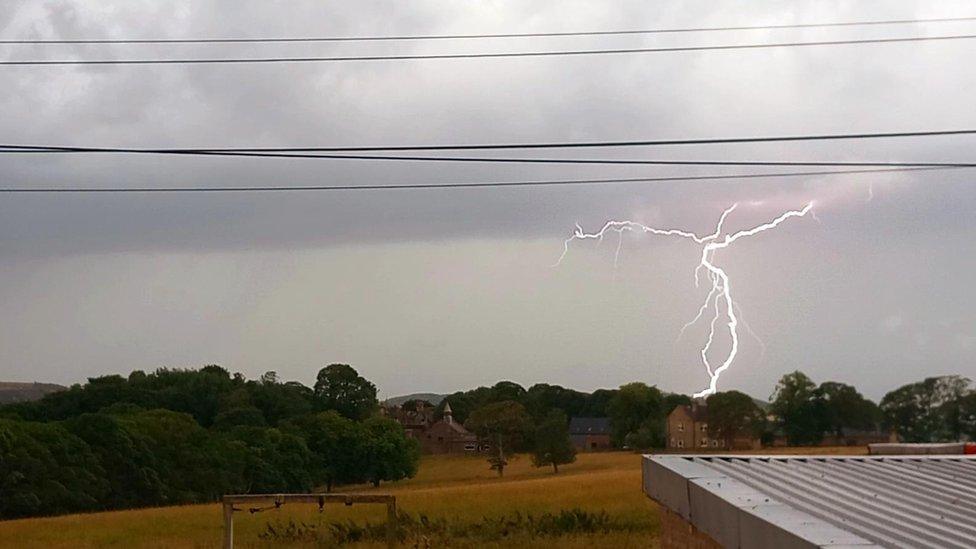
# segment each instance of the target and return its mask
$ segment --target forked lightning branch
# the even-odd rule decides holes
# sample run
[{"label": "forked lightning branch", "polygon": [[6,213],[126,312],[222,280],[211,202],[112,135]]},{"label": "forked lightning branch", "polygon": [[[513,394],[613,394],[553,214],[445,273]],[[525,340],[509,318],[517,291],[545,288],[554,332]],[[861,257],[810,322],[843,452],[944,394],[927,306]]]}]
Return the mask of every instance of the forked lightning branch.
[{"label": "forked lightning branch", "polygon": [[[711,285],[708,293],[694,318],[682,328],[682,332],[702,319],[708,310],[712,311],[707,338],[700,351],[701,360],[709,379],[707,387],[693,395],[697,398],[711,395],[717,391],[717,384],[721,374],[731,366],[738,352],[739,346],[738,326],[740,321],[736,314],[737,305],[733,297],[731,282],[726,272],[714,263],[715,251],[727,248],[740,239],[753,236],[776,227],[790,218],[804,216],[814,208],[811,201],[801,209],[788,211],[768,222],[749,229],[730,233],[723,233],[723,226],[727,218],[736,208],[737,203],[724,210],[713,233],[703,236],[687,231],[676,229],[658,229],[631,221],[609,221],[596,233],[587,233],[577,224],[573,235],[564,242],[564,250],[556,263],[557,267],[566,256],[573,241],[591,239],[602,241],[608,232],[616,232],[621,239],[624,232],[645,233],[663,236],[674,236],[690,240],[701,246],[700,260],[694,271],[695,285],[699,288],[701,271],[705,270]],[[709,358],[715,338],[717,322],[725,318],[730,338],[730,347],[721,364],[715,366]],[[619,240],[614,262],[621,251]]]}]

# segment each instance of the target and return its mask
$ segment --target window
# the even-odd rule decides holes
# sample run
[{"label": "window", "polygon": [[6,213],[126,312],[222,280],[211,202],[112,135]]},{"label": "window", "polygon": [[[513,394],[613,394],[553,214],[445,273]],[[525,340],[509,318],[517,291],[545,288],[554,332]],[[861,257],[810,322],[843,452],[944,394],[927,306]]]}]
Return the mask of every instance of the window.
[{"label": "window", "polygon": [[684,441],[681,439],[680,439],[676,442],[678,442],[677,447],[682,448],[684,447]]},{"label": "window", "polygon": [[684,427],[683,422],[679,422],[678,425],[678,431],[680,432],[684,432]]},{"label": "window", "polygon": [[702,438],[701,441],[701,446],[703,447],[707,447],[708,443],[708,441],[706,438]]},{"label": "window", "polygon": [[717,447],[718,445],[718,441],[713,439],[711,442],[712,447]]},{"label": "window", "polygon": [[707,425],[706,423],[702,423],[701,426],[701,432],[703,433],[707,432]]}]

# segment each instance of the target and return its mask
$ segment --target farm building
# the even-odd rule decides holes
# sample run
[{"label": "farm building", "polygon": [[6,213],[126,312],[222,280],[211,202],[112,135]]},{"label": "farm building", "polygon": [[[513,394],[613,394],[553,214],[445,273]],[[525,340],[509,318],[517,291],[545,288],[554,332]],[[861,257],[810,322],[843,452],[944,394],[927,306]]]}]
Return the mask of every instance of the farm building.
[{"label": "farm building", "polygon": [[448,403],[443,410],[443,418],[431,425],[416,438],[420,440],[422,451],[429,454],[449,454],[472,453],[477,452],[479,448],[477,436],[465,429],[463,425],[454,421],[451,407]]},{"label": "farm building", "polygon": [[976,539],[976,456],[957,455],[895,456],[791,456],[649,455],[643,459],[643,491],[659,504],[662,517],[661,548],[824,548],[919,547],[972,548]]},{"label": "farm building", "polygon": [[575,417],[570,420],[569,430],[571,440],[576,449],[584,451],[605,450],[611,448],[610,429],[610,422],[609,418],[591,418]]}]

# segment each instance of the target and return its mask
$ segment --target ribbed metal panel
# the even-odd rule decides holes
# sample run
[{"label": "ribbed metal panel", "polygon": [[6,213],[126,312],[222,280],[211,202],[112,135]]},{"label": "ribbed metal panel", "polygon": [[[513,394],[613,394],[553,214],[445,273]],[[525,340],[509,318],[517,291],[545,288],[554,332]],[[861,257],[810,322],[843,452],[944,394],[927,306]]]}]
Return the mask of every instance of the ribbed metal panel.
[{"label": "ribbed metal panel", "polygon": [[792,457],[786,456],[681,456],[688,462],[708,467],[784,504],[885,547],[925,547],[976,548],[976,456],[865,456],[861,457],[815,456]]}]

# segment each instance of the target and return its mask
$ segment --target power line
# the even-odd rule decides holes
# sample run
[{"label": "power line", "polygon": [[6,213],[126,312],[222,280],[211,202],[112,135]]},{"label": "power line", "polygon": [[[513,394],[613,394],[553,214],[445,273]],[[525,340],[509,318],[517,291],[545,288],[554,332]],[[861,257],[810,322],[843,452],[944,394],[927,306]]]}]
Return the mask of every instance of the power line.
[{"label": "power line", "polygon": [[903,168],[852,170],[835,170],[769,173],[705,175],[697,176],[669,176],[661,177],[518,181],[459,183],[381,184],[357,185],[274,186],[182,187],[84,187],[68,188],[48,187],[26,188],[0,188],[0,193],[13,194],[84,193],[172,193],[269,192],[393,190],[416,189],[446,189],[524,187],[566,186],[640,183],[749,179],[789,177],[845,175],[958,169],[961,167],[915,167]]},{"label": "power line", "polygon": [[665,34],[700,32],[820,28],[862,26],[872,26],[974,21],[976,16],[918,19],[903,19],[791,24],[711,27],[669,28],[595,31],[506,33],[484,34],[404,35],[380,36],[279,37],[251,38],[193,38],[109,39],[12,39],[0,40],[0,44],[20,45],[67,44],[187,44],[242,43],[290,43],[313,42],[347,42],[484,39],[540,37],[568,37]]},{"label": "power line", "polygon": [[513,52],[384,55],[372,56],[290,57],[246,58],[217,58],[82,60],[8,60],[0,61],[1,66],[61,66],[84,65],[164,65],[187,64],[258,64],[324,62],[349,62],[430,60],[579,56],[660,53],[800,47],[875,44],[962,40],[976,38],[976,33],[961,35],[901,37],[889,38],[838,40],[803,42],[788,42],[642,48]]},{"label": "power line", "polygon": [[892,132],[870,132],[831,134],[802,134],[775,136],[767,136],[634,140],[567,142],[409,145],[303,147],[215,147],[169,148],[94,147],[18,144],[0,144],[0,152],[71,153],[125,153],[148,154],[189,154],[343,152],[426,151],[469,150],[600,148],[639,147],[786,142],[877,139],[888,138],[955,136],[964,135],[976,135],[976,129],[956,129],[952,130],[935,130]]},{"label": "power line", "polygon": [[[774,166],[841,167],[938,167],[949,168],[976,167],[976,163],[964,162],[899,162],[877,161],[759,161],[713,160],[684,160],[569,158],[493,157],[421,156],[397,155],[373,155],[298,153],[276,153],[190,150],[174,151],[138,151],[141,154],[157,154],[183,156],[203,156],[218,157],[294,159],[324,159],[390,161],[449,162],[553,164],[614,165],[708,166]],[[69,154],[83,151],[9,150],[0,150],[0,154],[46,153],[59,154]],[[128,153],[137,151],[96,151],[110,153],[115,152]]]}]

